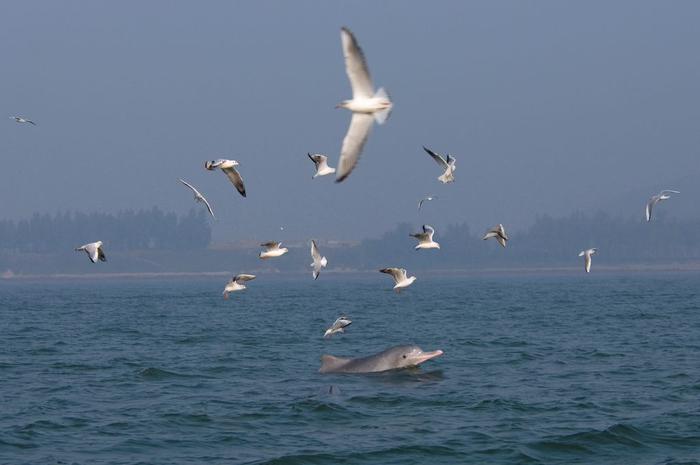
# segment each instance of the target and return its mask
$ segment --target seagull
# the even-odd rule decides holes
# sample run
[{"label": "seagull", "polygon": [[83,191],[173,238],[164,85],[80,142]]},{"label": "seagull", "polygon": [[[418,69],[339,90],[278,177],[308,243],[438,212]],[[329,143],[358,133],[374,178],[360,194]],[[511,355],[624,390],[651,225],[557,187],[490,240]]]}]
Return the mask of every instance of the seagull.
[{"label": "seagull", "polygon": [[19,116],[11,116],[10,119],[14,119],[17,123],[28,123],[33,125],[36,126],[36,125],[37,124],[32,121]]},{"label": "seagull", "polygon": [[382,125],[390,115],[393,105],[386,91],[382,87],[375,92],[366,62],[362,51],[350,30],[344,27],[341,30],[341,39],[346,69],[352,90],[352,99],[343,101],[335,108],[346,108],[352,112],[352,117],[348,130],[342,143],[336,182],[341,182],[351,173],[358,161],[371,129],[373,120]]},{"label": "seagull", "polygon": [[449,183],[454,181],[454,173],[456,170],[456,160],[448,154],[446,157],[446,159],[429,149],[423,146],[423,148],[438,164],[445,171],[442,175],[437,178],[439,180],[443,183]]},{"label": "seagull", "polygon": [[104,262],[106,261],[106,257],[102,248],[103,242],[98,240],[97,242],[89,243],[76,248],[75,247],[75,251],[85,251],[92,263],[95,263],[99,260]]},{"label": "seagull", "polygon": [[420,200],[418,204],[418,209],[420,210],[424,202],[428,201],[432,201],[436,199],[437,199],[437,197],[429,196]]},{"label": "seagull", "polygon": [[651,220],[652,210],[655,205],[661,201],[667,200],[667,199],[671,198],[671,194],[680,194],[680,191],[670,190],[664,190],[657,194],[652,196],[649,200],[646,205],[646,219],[648,223]]},{"label": "seagull", "polygon": [[318,250],[315,240],[311,240],[311,256],[314,262],[310,266],[314,268],[312,274],[315,281],[319,277],[321,268],[327,267],[327,261],[326,257],[322,257]]},{"label": "seagull", "polygon": [[328,166],[327,161],[327,156],[320,154],[313,154],[307,153],[308,157],[312,160],[316,168],[316,172],[312,178],[315,178],[319,176],[323,176],[335,173],[337,169]]},{"label": "seagull", "polygon": [[267,259],[281,256],[288,252],[288,248],[280,248],[281,242],[275,242],[271,241],[271,242],[262,243],[261,246],[266,248],[266,251],[260,252],[259,257],[261,259]]},{"label": "seagull", "polygon": [[497,224],[499,225],[495,226],[487,231],[482,240],[487,240],[487,239],[495,237],[498,242],[501,246],[505,248],[508,238],[505,232],[504,228],[502,224]]},{"label": "seagull", "polygon": [[342,315],[336,319],[334,323],[326,330],[324,334],[324,338],[329,337],[336,333],[344,333],[344,328],[353,323],[350,319],[344,315]]},{"label": "seagull", "polygon": [[416,276],[407,277],[407,273],[406,269],[400,268],[386,268],[378,270],[382,273],[391,274],[395,282],[395,286],[393,288],[397,293],[401,291],[401,289],[405,288],[409,286],[416,280]]},{"label": "seagull", "polygon": [[207,209],[213,218],[216,219],[214,215],[213,211],[209,203],[205,197],[193,186],[187,182],[182,179],[178,180],[185,185],[193,191],[194,195],[194,199],[198,202],[202,202],[206,205]]},{"label": "seagull", "polygon": [[242,196],[246,198],[246,192],[242,177],[235,167],[239,165],[239,164],[236,160],[219,159],[218,160],[205,162],[205,168],[208,170],[213,170],[217,168],[221,168]]},{"label": "seagull", "polygon": [[591,256],[597,252],[597,248],[592,248],[580,252],[579,255],[585,257],[584,259],[585,263],[585,269],[586,273],[590,273],[591,263]]},{"label": "seagull", "polygon": [[224,299],[228,299],[230,291],[231,292],[241,291],[247,288],[245,283],[256,278],[256,276],[251,274],[240,274],[234,276],[226,285],[223,292]]},{"label": "seagull", "polygon": [[418,233],[410,234],[410,236],[415,238],[419,240],[419,243],[415,246],[415,250],[422,249],[440,249],[439,243],[433,241],[433,236],[435,232],[434,228],[428,225],[422,225],[423,233]]}]

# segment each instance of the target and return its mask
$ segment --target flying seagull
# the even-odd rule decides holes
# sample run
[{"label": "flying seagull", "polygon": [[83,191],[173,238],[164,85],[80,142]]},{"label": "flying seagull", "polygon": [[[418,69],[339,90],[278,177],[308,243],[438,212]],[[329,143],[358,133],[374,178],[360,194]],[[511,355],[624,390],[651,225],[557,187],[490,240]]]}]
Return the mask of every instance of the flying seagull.
[{"label": "flying seagull", "polygon": [[102,248],[103,242],[98,240],[97,242],[89,243],[76,248],[75,247],[75,251],[85,251],[92,263],[95,263],[99,260],[104,262],[106,261],[106,257]]},{"label": "flying seagull", "polygon": [[591,264],[591,256],[597,252],[597,248],[592,248],[580,252],[579,255],[584,257],[585,267],[586,274],[590,272]]},{"label": "flying seagull", "polygon": [[344,315],[342,315],[336,319],[334,323],[326,330],[324,334],[324,338],[330,337],[336,333],[344,333],[344,328],[353,323],[350,319]]},{"label": "flying seagull", "polygon": [[352,117],[348,130],[342,143],[336,182],[341,182],[350,174],[356,165],[366,142],[374,119],[378,124],[383,124],[389,116],[393,105],[386,91],[382,87],[375,92],[366,62],[362,51],[350,30],[344,27],[341,30],[341,39],[346,69],[352,90],[352,99],[343,101],[335,108],[346,108],[352,112]]},{"label": "flying seagull", "polygon": [[271,241],[271,242],[262,243],[261,246],[266,248],[266,250],[259,253],[259,259],[267,259],[281,256],[288,252],[288,248],[280,248],[281,242],[275,242]]},{"label": "flying seagull", "polygon": [[246,197],[246,192],[243,180],[240,174],[235,167],[239,165],[238,161],[225,159],[217,159],[219,160],[205,162],[205,168],[210,171],[219,168],[223,171],[234,185],[240,194],[244,197]]},{"label": "flying seagull", "polygon": [[442,175],[437,178],[439,180],[443,183],[449,183],[454,181],[454,173],[456,170],[456,160],[448,154],[445,160],[442,156],[423,146],[424,151],[429,154],[444,171]]},{"label": "flying seagull", "polygon": [[649,200],[646,205],[646,219],[648,223],[651,219],[653,207],[658,203],[665,200],[671,198],[671,194],[679,194],[679,191],[671,190],[664,190],[659,193],[652,196]]},{"label": "flying seagull", "polygon": [[37,126],[35,125],[37,124],[32,121],[19,116],[11,116],[10,119],[14,119],[17,123],[27,123]]},{"label": "flying seagull", "polygon": [[198,202],[203,202],[207,208],[207,209],[213,218],[216,219],[214,215],[213,211],[209,203],[205,197],[193,186],[187,182],[182,179],[178,180],[194,192],[194,199]]},{"label": "flying seagull", "polygon": [[433,236],[435,232],[434,228],[428,225],[422,225],[423,233],[418,233],[410,234],[411,237],[418,239],[419,243],[415,246],[415,250],[424,249],[440,249],[439,243],[433,241]]},{"label": "flying seagull", "polygon": [[327,163],[327,156],[320,154],[313,154],[307,153],[308,157],[312,160],[316,168],[316,172],[312,178],[315,178],[319,176],[323,176],[335,173],[337,169],[330,167]]},{"label": "flying seagull", "polygon": [[437,199],[437,197],[429,196],[420,200],[418,204],[418,209],[420,210],[424,202],[428,201],[432,201],[436,199]]},{"label": "flying seagull", "polygon": [[499,225],[495,226],[487,231],[482,240],[486,240],[490,238],[495,238],[501,246],[505,248],[508,240],[506,233],[502,224],[497,224]]},{"label": "flying seagull", "polygon": [[240,274],[234,276],[226,285],[223,292],[224,299],[228,299],[230,291],[231,292],[241,291],[247,288],[245,283],[256,278],[256,276],[251,274]]},{"label": "flying seagull", "polygon": [[390,274],[393,278],[395,282],[395,286],[393,288],[397,293],[401,291],[401,289],[405,288],[409,286],[416,280],[416,276],[407,277],[407,273],[406,269],[400,268],[385,268],[378,270],[382,273]]},{"label": "flying seagull", "polygon": [[321,268],[327,267],[327,261],[326,257],[322,257],[317,247],[315,240],[311,240],[311,255],[313,262],[310,266],[314,268],[312,274],[315,281],[319,277]]}]

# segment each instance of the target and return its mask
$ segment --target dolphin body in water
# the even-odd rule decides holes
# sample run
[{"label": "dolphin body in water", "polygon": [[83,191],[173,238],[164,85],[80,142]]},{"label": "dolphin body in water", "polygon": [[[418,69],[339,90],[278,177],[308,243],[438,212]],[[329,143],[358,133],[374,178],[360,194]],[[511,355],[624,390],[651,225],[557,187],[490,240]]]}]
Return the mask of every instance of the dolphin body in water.
[{"label": "dolphin body in water", "polygon": [[410,367],[416,366],[426,361],[444,354],[442,350],[437,350],[430,352],[425,352],[419,347],[415,345],[403,345],[390,348],[377,354],[360,358],[343,358],[330,355],[323,355],[321,358],[322,364],[319,370],[320,373],[371,373]]}]

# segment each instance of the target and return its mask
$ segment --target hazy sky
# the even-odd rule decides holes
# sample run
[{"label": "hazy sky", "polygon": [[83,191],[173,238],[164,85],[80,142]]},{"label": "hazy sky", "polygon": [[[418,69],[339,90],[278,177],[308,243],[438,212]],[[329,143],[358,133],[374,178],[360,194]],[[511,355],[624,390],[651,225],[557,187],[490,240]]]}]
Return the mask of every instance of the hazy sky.
[{"label": "hazy sky", "polygon": [[[156,206],[185,214],[194,199],[177,180],[180,176],[198,186],[210,199],[220,221],[214,223],[215,240],[330,238],[352,239],[376,236],[400,221],[440,226],[466,221],[478,230],[500,222],[516,230],[527,226],[536,214],[564,215],[576,209],[637,209],[641,219],[645,199],[658,188],[679,188],[673,211],[697,211],[700,164],[700,2],[620,1],[490,1],[296,2],[50,1],[4,2],[0,16],[0,196],[0,218],[22,218],[34,212],[115,210]],[[329,177],[312,180],[313,168],[306,152],[327,153],[334,167],[351,114],[333,105],[351,96],[342,58],[339,30],[344,24],[354,32],[366,55],[375,85],[387,88],[396,106],[387,124],[375,127],[357,168],[342,185]],[[243,200],[222,173],[205,171],[203,161],[221,157],[237,159],[250,196]],[[456,183],[442,186],[436,179],[440,169],[421,149],[422,144],[457,157]],[[426,193],[441,197],[418,214],[415,203]],[[38,127],[16,124],[7,117],[17,114],[36,120]]]}]

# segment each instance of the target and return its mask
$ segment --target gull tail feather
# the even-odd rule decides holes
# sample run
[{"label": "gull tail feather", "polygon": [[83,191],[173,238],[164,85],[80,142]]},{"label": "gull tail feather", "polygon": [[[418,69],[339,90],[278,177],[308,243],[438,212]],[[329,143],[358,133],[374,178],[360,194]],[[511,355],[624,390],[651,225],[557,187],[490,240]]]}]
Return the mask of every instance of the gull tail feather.
[{"label": "gull tail feather", "polygon": [[[374,118],[377,123],[381,125],[388,119],[390,115],[393,108],[393,104],[390,104],[386,109],[380,110],[373,113]],[[379,88],[375,94],[374,93],[374,98],[382,98],[390,101],[389,95],[384,88]]]}]

